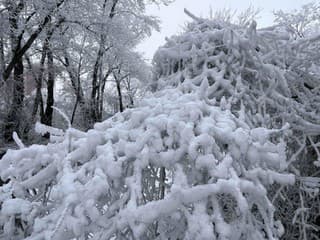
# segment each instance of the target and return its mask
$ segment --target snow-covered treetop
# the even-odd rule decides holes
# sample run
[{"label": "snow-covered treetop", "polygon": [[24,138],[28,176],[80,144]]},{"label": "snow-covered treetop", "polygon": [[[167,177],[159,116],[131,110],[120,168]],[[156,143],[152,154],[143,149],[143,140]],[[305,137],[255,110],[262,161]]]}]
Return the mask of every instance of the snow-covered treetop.
[{"label": "snow-covered treetop", "polygon": [[247,123],[253,126],[280,126],[288,121],[294,129],[302,130],[311,135],[318,135],[320,131],[320,116],[319,112],[320,106],[320,74],[314,63],[319,59],[316,55],[319,50],[319,36],[314,36],[304,39],[296,39],[281,25],[265,29],[257,30],[254,20],[248,28],[215,19],[211,20],[196,18],[194,22],[188,25],[185,33],[170,38],[164,46],[159,48],[154,58],[156,84],[159,90],[169,85],[174,86],[182,85],[189,91],[203,84],[207,85],[202,95],[209,100],[220,102],[222,98],[226,105],[236,114],[243,115]]},{"label": "snow-covered treetop", "polygon": [[[250,100],[281,101],[290,93],[281,74],[274,74],[275,65],[262,63],[260,53],[268,51],[254,42],[259,42],[254,24],[246,30],[209,21],[202,21],[190,24],[188,32],[172,39],[157,53],[155,58],[159,90],[143,99],[136,108],[127,110],[101,123],[97,123],[92,131],[82,132],[70,128],[65,131],[38,125],[37,130],[42,133],[50,132],[52,141],[47,145],[34,145],[25,148],[15,135],[21,150],[9,150],[0,162],[0,177],[10,182],[0,187],[0,238],[13,239],[175,239],[245,239],[250,240],[279,239],[284,230],[274,215],[275,210],[267,194],[267,187],[275,183],[282,185],[294,183],[294,176],[286,172],[286,145],[282,139],[288,125],[275,129],[253,127],[246,117],[247,109],[263,114],[260,108],[250,104]],[[238,114],[233,114],[231,110],[234,104],[240,105]],[[247,91],[252,83],[253,92]],[[281,100],[273,97],[277,92]],[[276,87],[269,82],[277,83]]]}]

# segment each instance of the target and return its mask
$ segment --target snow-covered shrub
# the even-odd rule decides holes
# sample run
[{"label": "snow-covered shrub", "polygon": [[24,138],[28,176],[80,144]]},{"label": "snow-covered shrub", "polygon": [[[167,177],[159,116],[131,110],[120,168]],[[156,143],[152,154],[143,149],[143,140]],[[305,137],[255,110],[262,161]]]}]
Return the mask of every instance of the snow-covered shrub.
[{"label": "snow-covered shrub", "polygon": [[[114,237],[118,239],[130,239],[131,235],[139,239],[182,239],[276,239],[283,231],[280,222],[275,221],[273,214],[275,210],[267,196],[266,186],[273,183],[286,184],[295,182],[293,176],[285,173],[286,164],[285,145],[280,139],[276,144],[268,140],[270,136],[280,134],[279,130],[268,130],[264,128],[251,129],[245,122],[231,114],[229,110],[208,104],[203,96],[204,82],[200,87],[186,90],[186,85],[158,92],[142,101],[138,108],[128,110],[100,124],[96,124],[95,128],[85,133],[70,129],[65,133],[64,141],[41,146],[35,145],[15,151],[9,150],[0,163],[1,179],[10,179],[10,183],[0,188],[2,206],[0,216],[3,237],[21,239],[66,239],[79,238],[90,235],[94,239],[108,239]],[[61,135],[61,131],[51,131],[53,135]]]},{"label": "snow-covered shrub", "polygon": [[[21,150],[9,150],[0,162],[0,175],[2,179],[11,181],[0,188],[0,238],[9,239],[202,239],[240,239],[245,240],[278,239],[284,232],[281,222],[273,216],[276,210],[268,196],[268,187],[274,184],[285,185],[294,183],[294,176],[287,173],[286,145],[283,139],[289,125],[279,123],[277,128],[267,130],[268,122],[265,117],[270,109],[265,105],[270,105],[273,112],[279,111],[272,105],[284,100],[273,95],[285,96],[289,94],[285,81],[272,71],[276,69],[273,65],[260,62],[260,51],[268,51],[253,43],[258,40],[254,24],[246,30],[231,25],[226,26],[216,21],[203,21],[192,24],[189,31],[179,37],[172,38],[156,55],[158,91],[144,98],[136,108],[127,110],[104,122],[96,124],[94,129],[84,132],[69,128],[65,132],[37,124],[37,130],[43,133],[47,131],[51,133],[52,142],[46,145],[33,145],[26,148],[20,143]],[[254,105],[255,101],[262,102],[261,106]],[[278,82],[275,88],[269,81]]]},{"label": "snow-covered shrub", "polygon": [[[297,38],[288,27],[280,23],[276,26],[258,30],[254,21],[248,28],[217,20],[211,21],[197,18],[191,15],[195,20],[183,34],[170,38],[165,46],[159,49],[155,56],[154,61],[157,75],[155,79],[155,85],[158,89],[162,89],[169,85],[176,86],[182,83],[192,89],[207,81],[207,86],[202,94],[208,102],[224,107],[243,120],[251,127],[260,127],[277,128],[283,126],[286,122],[290,123],[292,134],[285,138],[290,170],[298,176],[302,176],[301,183],[289,188],[279,187],[271,187],[270,193],[278,211],[277,215],[281,217],[288,228],[285,239],[301,238],[306,239],[313,237],[313,231],[320,230],[316,222],[319,217],[319,208],[318,199],[319,183],[313,184],[314,180],[319,181],[318,169],[320,156],[319,146],[320,126],[320,72],[318,67],[319,63],[319,36],[310,34],[304,38]],[[310,176],[316,179],[304,178]]]}]

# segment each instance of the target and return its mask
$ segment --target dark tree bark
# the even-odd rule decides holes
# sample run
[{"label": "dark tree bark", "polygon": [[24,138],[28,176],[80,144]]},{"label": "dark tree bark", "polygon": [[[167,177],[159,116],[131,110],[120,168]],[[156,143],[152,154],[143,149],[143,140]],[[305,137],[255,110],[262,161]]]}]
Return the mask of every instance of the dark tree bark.
[{"label": "dark tree bark", "polygon": [[130,108],[131,107],[135,106],[134,105],[134,101],[132,91],[131,85],[131,81],[130,77],[128,77],[125,82],[126,82],[126,88],[129,93]]},{"label": "dark tree bark", "polygon": [[[123,112],[124,110],[122,95],[121,88],[121,80],[122,79],[118,78],[117,77],[114,73],[115,82],[116,80],[116,85],[118,96],[119,108],[120,112]],[[119,71],[120,73],[120,70]]]},{"label": "dark tree bark", "polygon": [[[21,126],[23,108],[24,92],[24,81],[23,74],[24,72],[23,59],[19,58],[14,61],[12,65],[13,72],[13,90],[12,95],[13,97],[4,128],[4,137],[6,141],[12,141],[12,133],[15,131],[21,136],[22,131]],[[12,3],[8,6],[9,14],[10,34],[12,53],[13,56],[19,52],[21,48],[21,42],[17,36],[18,28],[19,15],[24,7],[23,0],[16,6]]]},{"label": "dark tree bark", "polygon": [[0,36],[0,75],[1,73],[1,76],[4,71],[5,67],[4,46],[4,41],[3,36]]},{"label": "dark tree bark", "polygon": [[71,121],[71,126],[74,122],[75,116],[78,105],[78,100],[76,97],[76,101],[74,105],[71,118],[70,123]]},{"label": "dark tree bark", "polygon": [[51,49],[49,48],[48,47],[47,56],[47,69],[48,73],[47,86],[47,95],[46,108],[42,119],[41,120],[42,123],[49,126],[52,126],[53,107],[54,103],[54,86],[55,78],[54,67],[53,54]]},{"label": "dark tree bark", "polygon": [[[50,48],[50,41],[55,30],[55,29],[59,27],[63,21],[61,18],[56,24],[49,28],[45,39],[43,43],[40,62],[40,70],[38,75],[36,78],[36,96],[33,109],[32,116],[33,123],[38,111],[38,107],[40,104],[40,119],[42,123],[51,126],[52,124],[52,119],[53,111],[52,107],[54,103],[53,95],[54,87],[54,73],[53,54]],[[48,84],[47,85],[47,101],[46,110],[44,111],[42,95],[41,91],[42,87],[43,78],[45,67],[45,61],[47,57]],[[49,107],[51,109],[48,109],[48,105]]]},{"label": "dark tree bark", "polygon": [[76,101],[74,105],[74,107],[72,113],[71,120],[71,124],[75,123],[74,122],[76,112],[79,104],[79,101],[80,89],[82,92],[80,79],[81,73],[82,62],[83,58],[82,55],[84,47],[84,45],[86,37],[84,37],[82,44],[82,49],[81,49],[79,62],[77,68],[77,89],[75,89],[76,93]]},{"label": "dark tree bark", "polygon": [[28,55],[25,55],[30,71],[32,71],[34,80],[35,80],[36,84],[36,96],[34,100],[33,109],[32,107],[31,123],[34,124],[36,120],[37,113],[40,106],[40,116],[43,116],[44,112],[43,105],[43,101],[41,89],[42,89],[42,78],[44,70],[44,64],[46,53],[47,52],[42,51],[42,54],[40,62],[40,71],[38,75],[36,73],[32,65],[32,63]]},{"label": "dark tree bark", "polygon": [[104,54],[104,49],[103,42],[104,44],[104,39],[103,34],[101,37],[99,49],[98,51],[96,60],[94,66],[92,80],[91,102],[90,104],[91,106],[91,117],[94,123],[95,122],[99,119],[97,119],[98,114],[97,111],[98,93],[99,89],[98,78],[99,69],[101,64],[102,58]]},{"label": "dark tree bark", "polygon": [[[54,90],[55,76],[54,59],[52,50],[50,45],[50,41],[55,30],[63,21],[63,19],[60,19],[57,24],[56,24],[52,26],[51,27],[47,33],[46,39],[45,39],[43,47],[43,57],[41,60],[41,66],[42,68],[45,61],[45,57],[47,56],[47,70],[48,74],[47,83],[47,93],[46,108],[43,114],[41,114],[41,123],[42,123],[48,126],[52,126],[53,111],[54,99]],[[39,83],[42,82],[43,71],[41,71],[41,75],[39,75]]]},{"label": "dark tree bark", "polygon": [[125,74],[124,76],[121,76],[121,63],[117,68],[117,72],[115,71],[114,70],[113,74],[115,81],[118,95],[119,111],[122,112],[123,112],[125,108],[123,104],[123,100],[121,88],[121,83],[125,78],[129,77],[129,74]]},{"label": "dark tree bark", "polygon": [[160,189],[159,194],[159,199],[164,199],[165,193],[165,185],[166,175],[166,171],[164,167],[161,167],[160,170],[160,181],[159,185]]},{"label": "dark tree bark", "polygon": [[21,127],[22,127],[22,123],[24,120],[22,116],[23,116],[23,111],[24,89],[24,81],[23,77],[24,69],[22,58],[15,64],[14,68],[13,85],[13,97],[8,116],[7,116],[5,128],[4,135],[5,140],[10,141],[12,141],[12,134],[14,131],[18,133],[17,134],[21,136],[24,131]]},{"label": "dark tree bark", "polygon": [[97,100],[99,100],[98,105],[98,121],[102,121],[104,98],[104,94],[106,83],[107,80],[111,73],[112,73],[113,69],[109,69],[106,73],[102,80],[100,90],[100,96],[99,94],[100,98]]}]

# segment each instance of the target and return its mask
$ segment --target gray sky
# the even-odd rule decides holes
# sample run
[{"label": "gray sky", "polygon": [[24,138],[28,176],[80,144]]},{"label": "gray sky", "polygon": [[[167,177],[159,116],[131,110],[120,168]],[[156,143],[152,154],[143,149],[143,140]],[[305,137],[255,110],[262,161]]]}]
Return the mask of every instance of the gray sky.
[{"label": "gray sky", "polygon": [[152,36],[138,46],[138,51],[143,52],[146,59],[151,60],[156,49],[165,43],[165,37],[169,37],[182,31],[185,22],[190,21],[190,18],[184,14],[183,9],[186,8],[194,14],[198,16],[202,16],[204,17],[209,16],[210,6],[214,11],[229,8],[238,12],[244,11],[251,5],[256,8],[262,9],[261,10],[258,20],[257,18],[258,27],[265,27],[272,24],[273,20],[273,16],[272,12],[275,10],[280,10],[289,11],[294,9],[298,9],[304,4],[311,2],[313,0],[174,0],[176,1],[168,6],[149,6],[146,13],[159,17],[161,21],[161,32],[153,32]]}]

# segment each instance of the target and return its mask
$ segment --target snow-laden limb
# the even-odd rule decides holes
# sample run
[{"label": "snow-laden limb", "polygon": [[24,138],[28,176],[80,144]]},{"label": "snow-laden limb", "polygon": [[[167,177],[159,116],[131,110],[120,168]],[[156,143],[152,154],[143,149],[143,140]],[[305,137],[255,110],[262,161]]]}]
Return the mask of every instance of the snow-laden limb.
[{"label": "snow-laden limb", "polygon": [[67,122],[68,126],[68,128],[71,128],[71,122],[68,116],[60,109],[58,107],[52,106],[53,109],[61,116],[62,116],[63,119]]},{"label": "snow-laden limb", "polygon": [[[201,96],[202,86],[189,88],[191,84],[187,81],[178,87],[159,91],[141,101],[139,107],[125,111],[104,122],[95,125],[95,128],[85,133],[71,129],[67,130],[72,137],[71,147],[67,134],[63,141],[44,145],[34,145],[18,150],[9,150],[0,162],[0,175],[3,180],[10,179],[9,183],[0,188],[2,207],[0,214],[1,237],[16,239],[67,239],[91,237],[95,239],[129,239],[133,236],[137,239],[166,239],[170,238],[199,239],[278,239],[282,232],[281,224],[273,218],[274,208],[267,196],[266,186],[273,183],[286,184],[294,183],[294,176],[285,172],[286,161],[285,144],[280,139],[283,130],[252,129],[242,120],[231,113],[227,108],[213,105]],[[270,141],[270,135],[278,134],[277,141]],[[160,169],[164,169],[165,179],[160,178]],[[163,185],[165,189],[163,198],[160,193]]]},{"label": "snow-laden limb", "polygon": [[20,149],[24,148],[25,146],[22,141],[19,137],[17,133],[15,132],[13,132],[13,137],[12,135],[13,139]]}]

